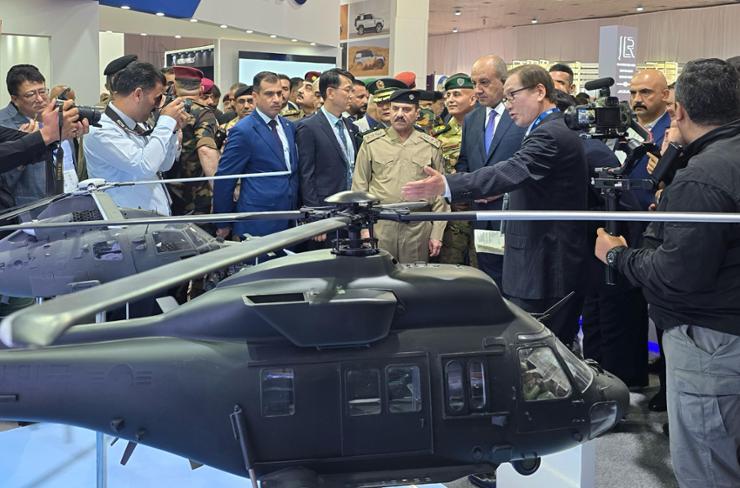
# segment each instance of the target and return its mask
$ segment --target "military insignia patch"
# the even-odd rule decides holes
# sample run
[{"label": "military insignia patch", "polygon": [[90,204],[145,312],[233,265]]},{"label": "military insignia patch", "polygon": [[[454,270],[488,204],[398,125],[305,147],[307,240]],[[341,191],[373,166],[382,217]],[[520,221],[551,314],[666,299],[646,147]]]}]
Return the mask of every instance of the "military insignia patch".
[{"label": "military insignia patch", "polygon": [[456,82],[458,86],[463,86],[465,82],[466,81],[462,78],[458,78]]},{"label": "military insignia patch", "polygon": [[380,89],[384,89],[385,87],[385,85],[383,81],[381,80],[377,80],[376,83],[377,88]]}]

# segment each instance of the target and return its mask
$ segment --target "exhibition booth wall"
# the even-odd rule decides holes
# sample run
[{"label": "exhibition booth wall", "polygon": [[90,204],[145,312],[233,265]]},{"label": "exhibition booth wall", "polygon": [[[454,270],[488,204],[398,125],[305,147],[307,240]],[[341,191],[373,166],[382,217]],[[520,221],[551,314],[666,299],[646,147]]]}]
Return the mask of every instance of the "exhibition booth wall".
[{"label": "exhibition booth wall", "polygon": [[736,5],[667,11],[610,18],[524,26],[505,29],[489,29],[445,35],[430,36],[428,42],[428,68],[430,72],[443,73],[468,72],[474,60],[484,54],[497,53],[507,61],[518,59],[540,59],[584,62],[589,63],[599,62],[599,31],[602,26],[619,25],[637,27],[638,34],[637,62],[658,61],[671,61],[683,63],[701,57],[713,57],[726,58],[740,54],[740,6]]}]

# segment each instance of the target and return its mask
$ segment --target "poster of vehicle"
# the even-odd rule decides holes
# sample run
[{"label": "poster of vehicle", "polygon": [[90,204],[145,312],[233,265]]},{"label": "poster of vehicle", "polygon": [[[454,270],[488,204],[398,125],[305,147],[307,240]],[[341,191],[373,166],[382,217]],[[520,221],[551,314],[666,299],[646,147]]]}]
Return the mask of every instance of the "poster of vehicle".
[{"label": "poster of vehicle", "polygon": [[348,2],[347,27],[348,40],[358,39],[391,34],[391,0],[351,0]]},{"label": "poster of vehicle", "polygon": [[347,43],[347,65],[350,72],[355,76],[360,78],[365,77],[389,76],[389,63],[390,41],[389,37],[375,39],[371,41],[351,41]]}]

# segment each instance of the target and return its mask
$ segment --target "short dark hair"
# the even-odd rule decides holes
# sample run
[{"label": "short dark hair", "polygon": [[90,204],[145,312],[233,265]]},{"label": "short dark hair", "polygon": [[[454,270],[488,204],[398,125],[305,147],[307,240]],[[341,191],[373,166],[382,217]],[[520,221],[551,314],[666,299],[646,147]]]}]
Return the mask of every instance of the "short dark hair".
[{"label": "short dark hair", "polygon": [[559,72],[563,72],[569,75],[571,84],[573,83],[574,78],[574,74],[572,70],[567,64],[561,63],[556,63],[549,68],[549,72],[553,72],[555,71]]},{"label": "short dark hair", "polygon": [[290,77],[287,75],[282,73],[278,73],[280,74],[277,74],[279,80],[285,80],[290,82]]},{"label": "short dark hair", "polygon": [[170,74],[174,72],[174,71],[173,67],[171,67],[165,66],[160,69],[160,72],[164,75]]},{"label": "short dark hair", "polygon": [[269,83],[278,83],[280,79],[276,73],[269,71],[263,71],[256,74],[253,79],[253,91],[257,93],[261,93],[261,85],[262,81]]},{"label": "short dark hair", "polygon": [[552,79],[547,71],[538,65],[529,64],[519,66],[513,69],[509,73],[509,78],[513,75],[518,75],[523,87],[533,88],[540,84],[544,85],[546,92],[546,98],[553,103],[555,102],[554,93],[555,88]]},{"label": "short dark hair", "polygon": [[733,57],[729,58],[725,61],[740,71],[740,56],[735,56]]},{"label": "short dark hair", "polygon": [[361,80],[356,78],[354,78],[352,82],[353,86],[362,86],[363,88],[367,88],[366,84]]},{"label": "short dark hair", "polygon": [[11,67],[8,72],[6,78],[7,91],[12,95],[15,96],[19,95],[18,90],[21,84],[27,81],[38,83],[45,83],[45,79],[36,66],[29,64],[19,64]]},{"label": "short dark hair", "polygon": [[293,91],[299,88],[303,85],[304,81],[304,79],[299,77],[293,77],[291,78],[290,79],[290,90]]},{"label": "short dark hair", "polygon": [[214,84],[211,89],[209,93],[214,97],[217,99],[221,97],[221,92],[218,86]]},{"label": "short dark hair", "polygon": [[580,92],[575,95],[575,99],[578,105],[585,105],[591,102],[591,98],[587,93],[583,92]]},{"label": "short dark hair", "polygon": [[111,82],[111,87],[114,94],[122,96],[128,96],[139,87],[146,91],[153,89],[158,83],[163,85],[167,82],[164,76],[155,66],[150,63],[142,62],[133,62],[125,68],[114,75]]},{"label": "short dark hair", "polygon": [[740,76],[737,69],[727,62],[717,58],[693,60],[686,64],[676,83],[675,99],[687,112],[692,122],[704,126],[723,125],[737,119],[740,115]]},{"label": "short dark hair", "polygon": [[347,78],[350,82],[354,82],[354,76],[349,72],[340,68],[334,68],[323,72],[319,79],[319,91],[322,98],[326,99],[327,92],[328,88],[338,88],[341,83],[341,77]]}]

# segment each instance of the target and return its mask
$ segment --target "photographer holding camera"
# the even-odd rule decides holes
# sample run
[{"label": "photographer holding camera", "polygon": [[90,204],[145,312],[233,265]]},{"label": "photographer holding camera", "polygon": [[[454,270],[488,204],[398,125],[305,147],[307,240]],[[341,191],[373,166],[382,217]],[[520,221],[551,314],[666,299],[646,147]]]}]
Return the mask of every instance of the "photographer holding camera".
[{"label": "photographer holding camera", "polygon": [[[630,249],[623,237],[609,235],[600,228],[594,253],[600,260],[614,266],[636,286],[641,286],[650,306],[650,314],[657,326],[665,331],[663,338],[667,371],[667,401],[673,466],[680,486],[735,487],[740,477],[739,445],[740,441],[740,291],[740,225],[704,223],[653,223],[646,230],[642,248]],[[703,59],[688,63],[676,83],[675,130],[667,136],[683,146],[683,156],[688,162],[663,193],[657,211],[682,212],[740,212],[740,176],[738,156],[740,151],[740,83],[737,70],[720,59]]]},{"label": "photographer holding camera", "polygon": [[[160,172],[168,170],[174,162],[178,148],[177,130],[187,124],[188,118],[182,99],[177,98],[162,108],[154,128],[145,128],[144,124],[152,113],[160,106],[164,94],[165,77],[150,63],[133,62],[112,78],[112,98],[100,120],[101,128],[93,128],[86,139],[84,148],[89,177],[115,182],[158,179]],[[112,189],[108,192],[118,206],[154,210],[164,215],[170,215],[169,198],[163,185],[138,185]]]}]

